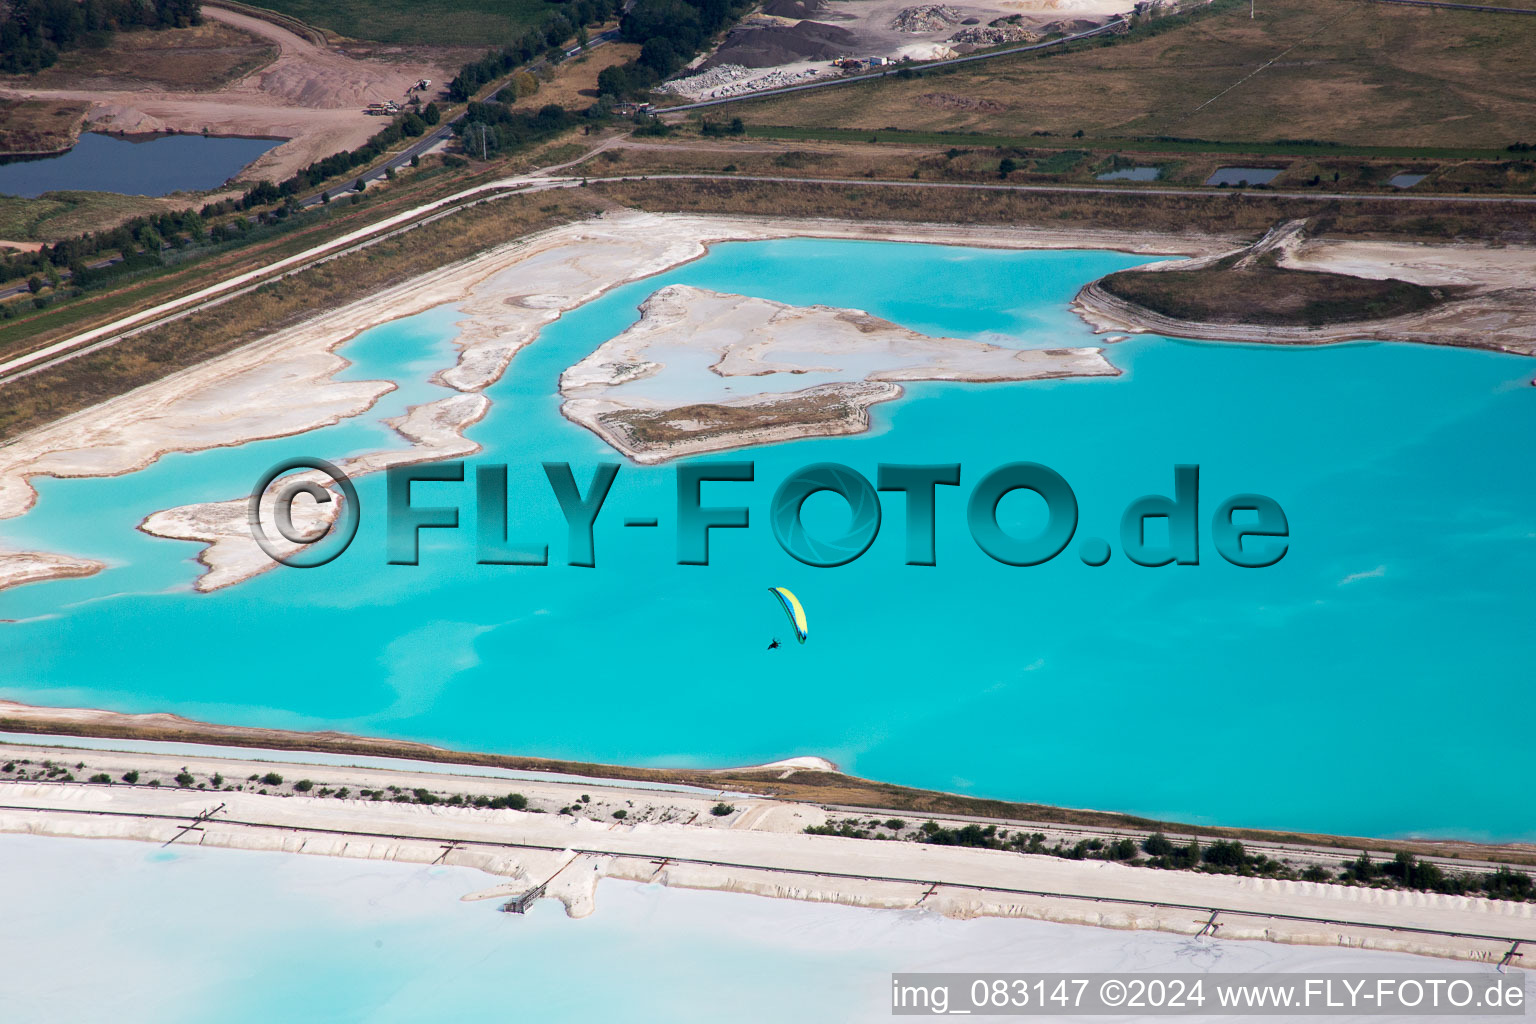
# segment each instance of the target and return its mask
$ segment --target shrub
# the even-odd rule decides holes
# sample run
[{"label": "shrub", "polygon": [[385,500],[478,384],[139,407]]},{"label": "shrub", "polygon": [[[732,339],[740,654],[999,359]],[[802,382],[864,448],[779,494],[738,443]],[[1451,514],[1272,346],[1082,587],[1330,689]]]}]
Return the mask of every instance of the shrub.
[{"label": "shrub", "polygon": [[428,790],[424,788],[417,788],[412,791],[418,803],[426,805],[432,805],[438,803],[438,798]]},{"label": "shrub", "polygon": [[1530,876],[1522,872],[1516,872],[1507,867],[1501,867],[1494,872],[1482,876],[1482,886],[1491,898],[1525,901],[1531,899],[1536,885]]},{"label": "shrub", "polygon": [[884,824],[890,830],[899,832],[906,827],[906,823],[903,819],[893,818],[887,820]]},{"label": "shrub", "polygon": [[718,817],[722,817],[732,814],[735,810],[735,806],[721,802],[714,805],[711,809],[711,814]]},{"label": "shrub", "polygon": [[313,788],[313,784],[311,780],[305,779],[301,779],[293,784],[293,789],[298,792],[308,792]]},{"label": "shrub", "polygon": [[613,811],[612,815],[615,819],[622,820],[628,817],[627,811],[623,809]]},{"label": "shrub", "polygon": [[516,793],[510,793],[506,798],[506,804],[508,808],[516,810],[523,810],[527,808],[527,799],[522,794]]},{"label": "shrub", "polygon": [[1219,840],[1210,844],[1203,852],[1202,858],[1205,863],[1216,867],[1239,868],[1247,865],[1248,859],[1241,842]]},{"label": "shrub", "polygon": [[88,780],[92,783],[101,784],[110,784],[112,780],[108,774],[104,773],[99,773],[93,776]]},{"label": "shrub", "polygon": [[137,770],[131,770],[122,775],[122,781],[129,784],[135,784],[139,781],[140,775]]},{"label": "shrub", "polygon": [[179,787],[185,788],[189,787],[194,783],[195,779],[190,773],[184,769],[174,777]]},{"label": "shrub", "polygon": [[[259,778],[259,780],[262,784],[270,786],[277,786],[283,784],[283,778],[280,774],[273,772],[269,772]],[[253,781],[257,780],[257,776],[251,776]]]}]

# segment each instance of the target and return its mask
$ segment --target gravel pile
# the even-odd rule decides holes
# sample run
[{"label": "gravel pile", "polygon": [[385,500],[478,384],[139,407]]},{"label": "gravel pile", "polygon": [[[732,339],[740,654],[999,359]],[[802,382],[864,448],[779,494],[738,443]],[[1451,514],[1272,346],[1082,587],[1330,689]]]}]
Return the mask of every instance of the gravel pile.
[{"label": "gravel pile", "polygon": [[902,9],[890,24],[891,28],[904,32],[923,33],[943,30],[961,22],[963,17],[962,13],[954,7],[942,4],[929,4]]},{"label": "gravel pile", "polygon": [[657,91],[696,97],[711,90],[754,74],[751,69],[735,64],[720,64],[698,74],[666,82],[658,87]]},{"label": "gravel pile", "polygon": [[948,40],[952,43],[967,43],[979,45],[994,45],[1006,43],[1033,41],[1039,37],[1019,25],[1006,25],[1002,26],[982,26],[962,28]]},{"label": "gravel pile", "polygon": [[[660,87],[660,91],[670,92],[697,100],[723,98],[742,95],[757,91],[802,83],[823,75],[821,69],[811,68],[798,71],[776,70],[763,74],[735,65],[721,65],[702,74],[669,82]],[[715,77],[713,72],[731,69],[736,73]]]}]

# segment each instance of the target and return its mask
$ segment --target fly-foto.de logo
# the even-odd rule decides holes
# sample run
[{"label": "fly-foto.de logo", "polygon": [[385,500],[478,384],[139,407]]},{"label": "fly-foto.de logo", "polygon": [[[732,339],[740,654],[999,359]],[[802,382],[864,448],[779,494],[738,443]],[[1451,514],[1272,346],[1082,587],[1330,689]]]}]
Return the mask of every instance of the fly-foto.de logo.
[{"label": "fly-foto.de logo", "polygon": [[[621,467],[616,463],[597,463],[584,487],[568,462],[542,462],[548,492],[512,497],[506,464],[480,464],[470,472],[461,460],[394,467],[386,471],[386,557],[389,565],[418,566],[422,530],[460,530],[460,510],[471,502],[476,514],[472,541],[476,562],[486,565],[547,566],[550,538],[534,535],[514,511],[552,500],[564,517],[569,566],[596,566],[594,530]],[[779,482],[765,511],[774,537],[784,552],[808,566],[836,568],[863,557],[880,533],[884,500],[903,503],[905,515],[904,561],[909,566],[937,565],[937,495],[941,487],[961,487],[961,464],[878,464],[874,482],[846,464],[816,463],[796,470]],[[1244,493],[1202,502],[1199,465],[1176,464],[1171,495],[1149,494],[1133,499],[1120,514],[1119,550],[1129,562],[1147,567],[1200,565],[1202,524],[1219,557],[1246,569],[1273,566],[1289,551],[1290,524],[1278,501],[1260,494]],[[356,535],[362,512],[355,486],[341,469],[321,459],[295,458],[277,464],[259,479],[249,498],[249,524],[255,541],[277,562],[304,569],[324,565],[345,551]],[[1065,552],[1078,535],[1079,504],[1067,480],[1048,466],[1017,461],[988,470],[969,492],[964,519],[976,547],[999,563],[1022,567],[1044,564]],[[752,528],[752,509],[742,488],[758,481],[752,460],[683,463],[675,469],[675,501],[670,511],[676,534],[676,560],[679,565],[709,565],[712,531]],[[1045,522],[1031,533],[1005,527],[998,514],[1003,498],[1022,490],[1044,500]],[[848,506],[848,522],[841,532],[814,529],[805,522],[804,507],[810,496],[825,492],[838,496]],[[412,492],[416,483],[464,484],[463,502],[423,505]],[[1075,553],[1086,566],[1103,566],[1115,550],[1107,538],[1078,537]],[[654,508],[622,519],[625,527],[658,528],[663,520]]]}]

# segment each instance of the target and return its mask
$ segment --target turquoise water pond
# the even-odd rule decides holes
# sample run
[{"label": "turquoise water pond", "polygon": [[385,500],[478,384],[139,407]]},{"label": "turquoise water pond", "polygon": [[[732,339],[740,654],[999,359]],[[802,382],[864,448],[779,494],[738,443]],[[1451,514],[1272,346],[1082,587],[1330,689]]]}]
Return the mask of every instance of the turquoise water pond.
[{"label": "turquoise water pond", "polygon": [[[33,703],[153,711],[259,726],[342,729],[478,749],[624,763],[722,766],[819,753],[864,776],[919,786],[1188,820],[1363,834],[1536,838],[1509,774],[1531,749],[1532,574],[1536,569],[1536,362],[1499,354],[1394,344],[1268,347],[1142,337],[1107,347],[1122,377],[1004,385],[921,384],[875,410],[869,434],[748,449],[715,458],[755,460],[755,482],[705,485],[705,504],[750,506],[752,529],[714,531],[709,567],[676,565],[675,466],[622,467],[596,526],[596,568],[566,566],[565,528],[539,462],[570,461],[582,486],[613,450],[558,414],[557,375],[636,318],[635,305],[663,284],[682,283],[780,300],[862,308],[916,330],[1024,346],[1100,344],[1066,307],[1081,283],[1145,258],[1104,252],[1014,252],[886,243],[790,240],[717,245],[705,259],[614,291],[561,319],[516,358],[472,436],[486,447],[469,465],[508,462],[518,535],[550,543],[550,567],[476,566],[472,483],[416,485],[417,504],[459,504],[462,529],[423,531],[420,566],[385,565],[383,476],[359,479],[363,525],[350,550],[323,569],[274,571],[211,596],[192,593],[197,546],[151,538],[132,529],[146,513],[184,503],[238,497],[275,461],[300,454],[331,459],[400,443],[379,419],[449,392],[425,380],[452,359],[455,311],[445,308],[376,328],[347,345],[348,378],[398,378],[403,386],[363,417],[300,436],[163,459],[142,472],[108,480],[38,480],[39,507],[0,526],[0,543],[99,557],[113,566],[98,576],[0,592],[0,665],[0,695]],[[860,560],[836,569],[807,568],[779,550],[766,517],[772,490],[793,470],[815,461],[843,462],[873,479],[879,462],[962,463],[962,487],[938,489],[938,566],[904,565],[904,503],[888,493],[880,536]],[[1111,539],[1116,555],[1094,569],[1068,551],[1041,567],[1010,568],[979,552],[963,525],[969,489],[991,468],[1017,459],[1044,463],[1071,482],[1081,510],[1077,537]],[[1175,463],[1201,465],[1201,564],[1149,569],[1119,553],[1119,514],[1141,494],[1171,493]],[[1221,560],[1208,538],[1211,511],[1239,491],[1272,496],[1290,517],[1290,552],[1275,567],[1243,570]],[[809,609],[811,640],[795,646],[768,586],[791,587]],[[1044,514],[1020,493],[1003,499],[1002,520],[1022,533],[1037,528]],[[825,493],[806,503],[808,525],[834,532],[847,514]],[[658,530],[625,529],[627,516],[658,516]]]}]

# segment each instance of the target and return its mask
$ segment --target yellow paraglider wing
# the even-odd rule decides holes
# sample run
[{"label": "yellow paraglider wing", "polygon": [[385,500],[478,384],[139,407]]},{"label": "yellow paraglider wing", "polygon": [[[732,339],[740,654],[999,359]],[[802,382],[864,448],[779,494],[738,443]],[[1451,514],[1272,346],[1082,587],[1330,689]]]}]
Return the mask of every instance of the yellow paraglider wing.
[{"label": "yellow paraglider wing", "polygon": [[799,643],[804,644],[808,634],[808,624],[804,609],[797,597],[788,589],[781,587],[768,588],[777,598],[781,604],[794,629]]}]

